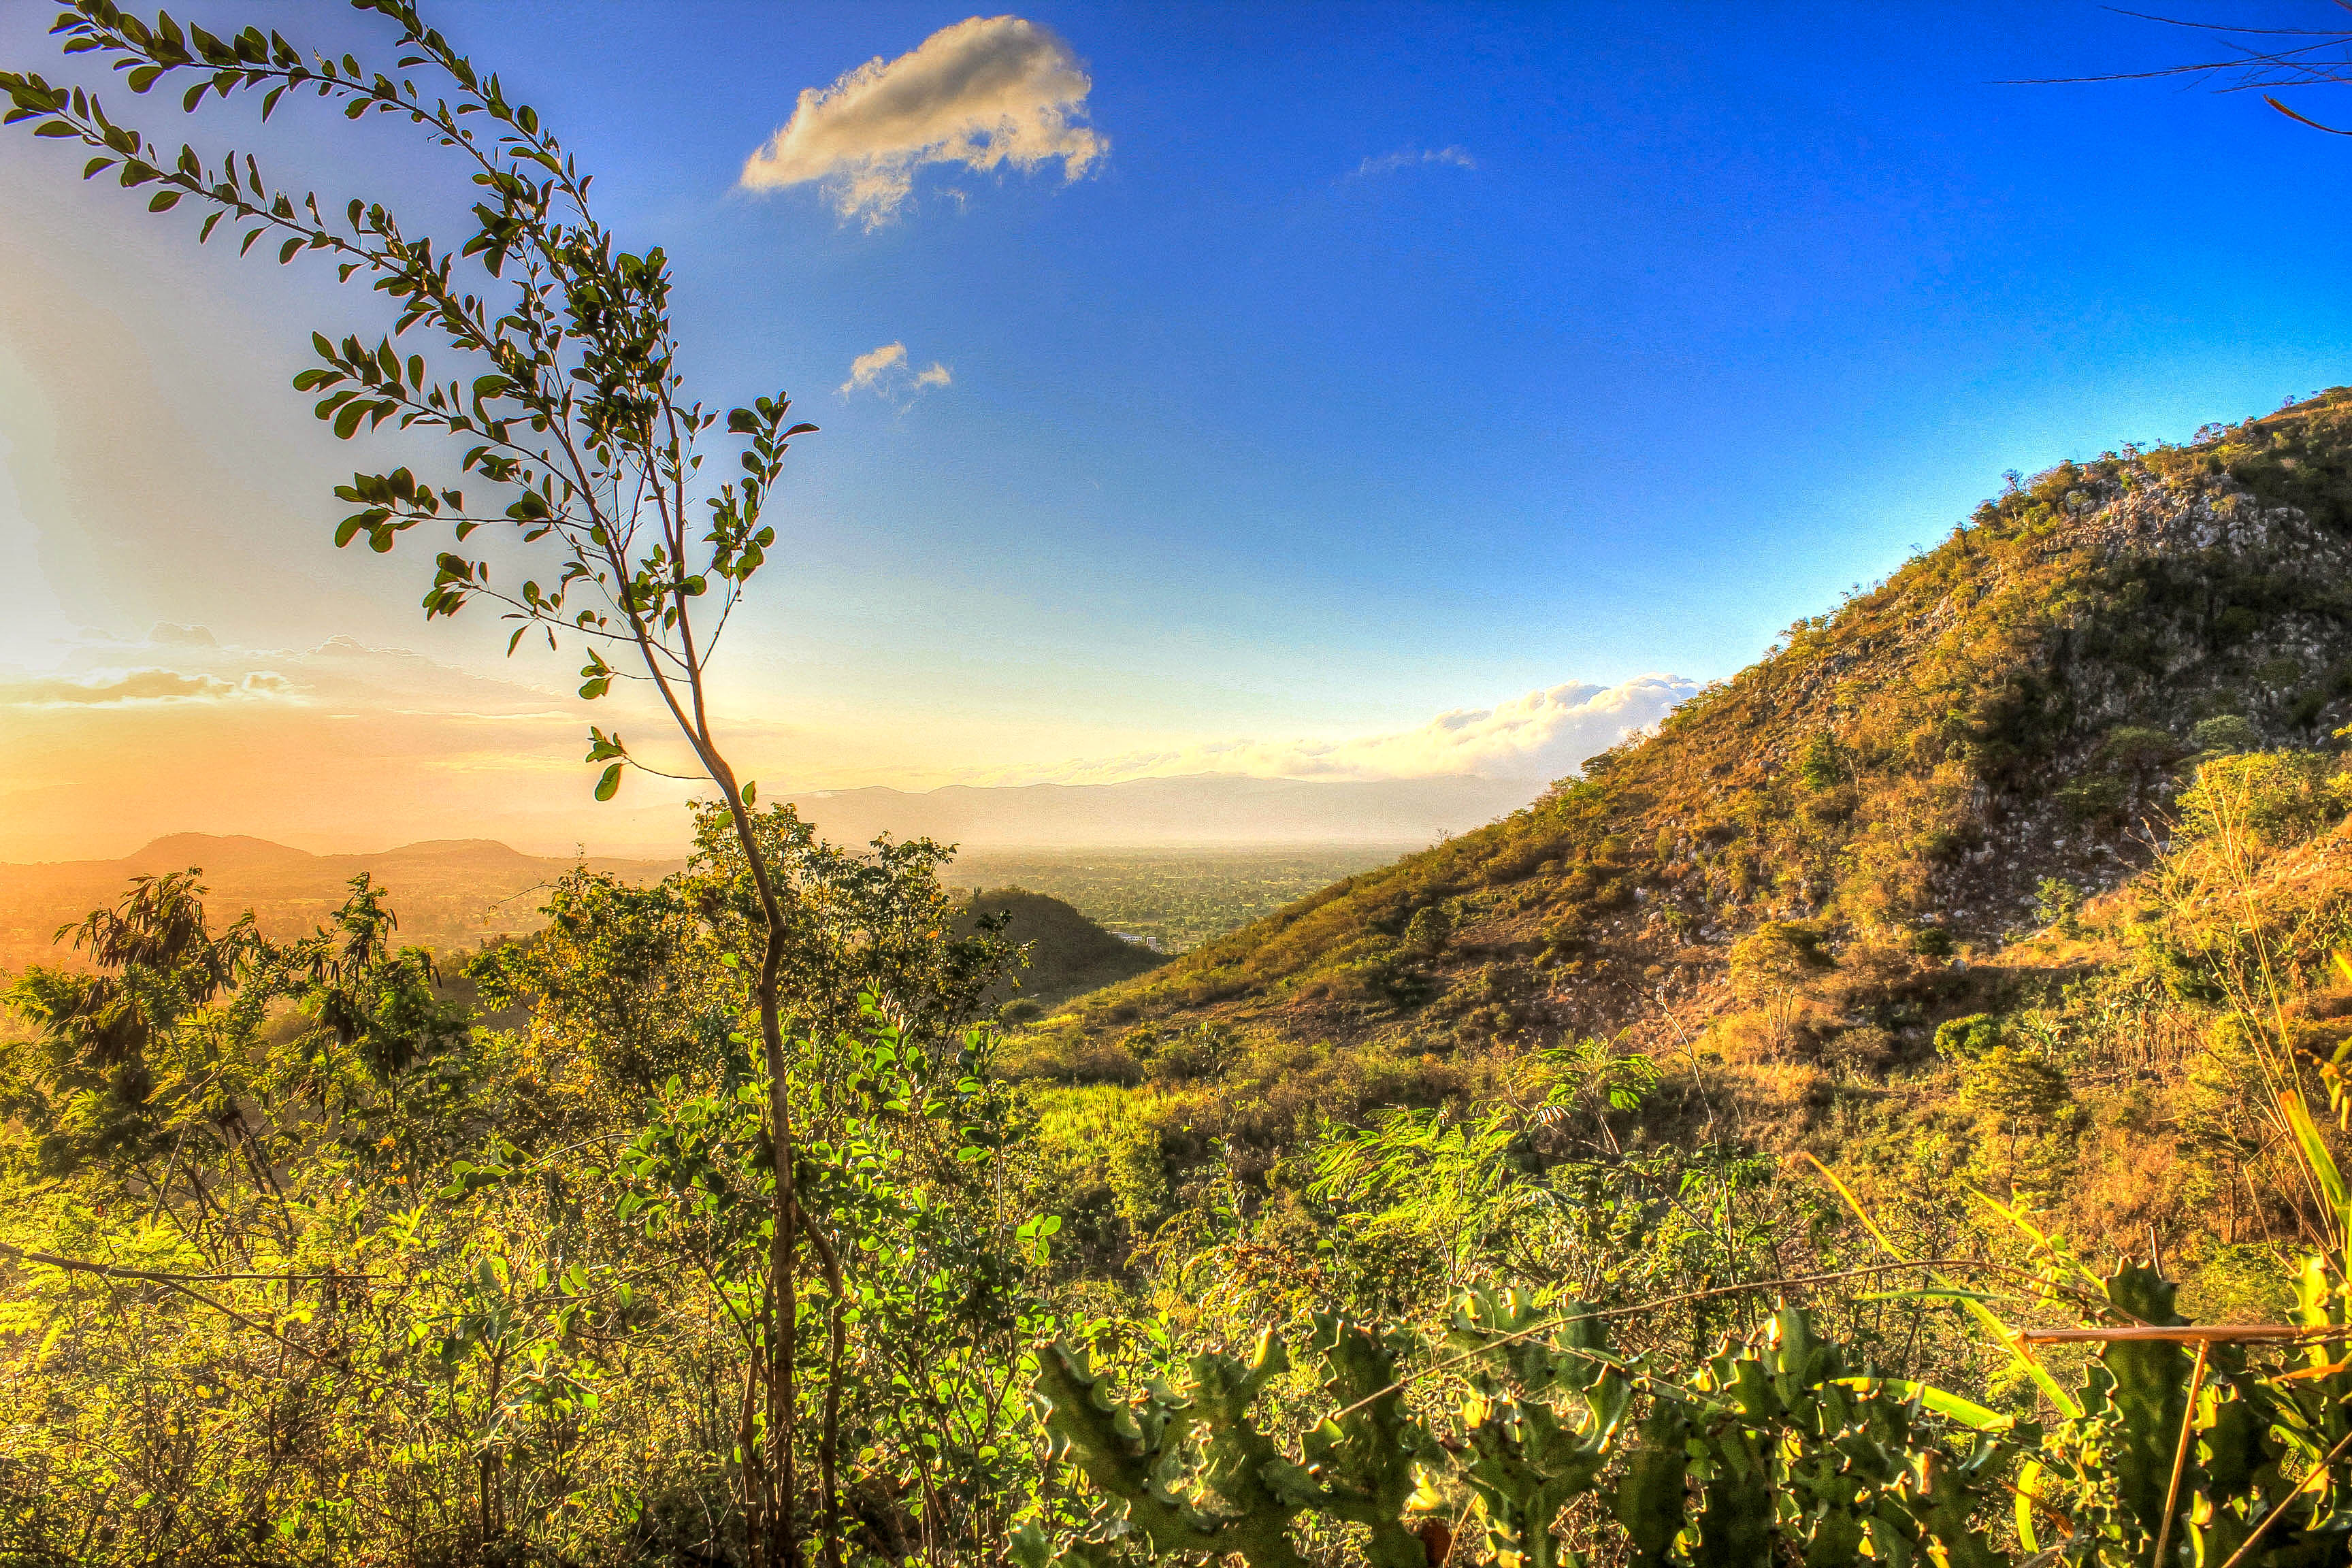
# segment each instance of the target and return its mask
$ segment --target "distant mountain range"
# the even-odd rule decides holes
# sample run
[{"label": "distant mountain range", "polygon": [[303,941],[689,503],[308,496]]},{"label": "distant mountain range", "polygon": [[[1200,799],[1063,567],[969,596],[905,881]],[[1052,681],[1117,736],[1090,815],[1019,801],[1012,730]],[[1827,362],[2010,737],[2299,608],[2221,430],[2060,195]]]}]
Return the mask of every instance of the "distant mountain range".
[{"label": "distant mountain range", "polygon": [[[899,837],[926,837],[971,848],[1225,848],[1308,845],[1407,850],[1484,824],[1523,805],[1538,792],[1535,783],[1462,776],[1370,782],[1324,782],[1204,774],[1087,785],[951,786],[918,794],[880,787],[797,794],[793,801],[832,842],[858,846],[885,832]],[[404,939],[445,950],[538,927],[538,892],[575,864],[572,857],[529,855],[493,839],[431,840],[373,854],[316,854],[257,837],[184,833],[165,837],[122,858],[0,865],[0,973],[64,958],[51,942],[58,928],[120,898],[131,877],[202,868],[215,917],[223,922],[250,907],[265,933],[285,939],[311,930],[341,902],[349,879],[365,871],[392,889]],[[651,880],[679,868],[682,860],[589,857],[590,868]]]},{"label": "distant mountain range", "polygon": [[1310,781],[1207,773],[1097,784],[954,785],[918,794],[880,787],[794,794],[793,802],[835,842],[862,843],[883,831],[978,847],[1198,847],[1315,843],[1423,847],[1439,837],[1480,826],[1531,802],[1545,787],[1541,782],[1463,775],[1373,781]]},{"label": "distant mountain range", "polygon": [[[488,937],[535,929],[540,922],[537,892],[576,863],[570,858],[529,856],[494,840],[430,840],[376,854],[314,854],[259,838],[185,833],[167,836],[122,858],[0,866],[0,972],[68,957],[51,947],[57,929],[119,899],[131,877],[202,868],[209,913],[221,924],[251,908],[263,932],[282,940],[310,931],[342,901],[349,879],[365,871],[392,889],[403,940],[438,948],[473,945]],[[656,879],[683,863],[589,858],[588,866],[632,879]]]}]

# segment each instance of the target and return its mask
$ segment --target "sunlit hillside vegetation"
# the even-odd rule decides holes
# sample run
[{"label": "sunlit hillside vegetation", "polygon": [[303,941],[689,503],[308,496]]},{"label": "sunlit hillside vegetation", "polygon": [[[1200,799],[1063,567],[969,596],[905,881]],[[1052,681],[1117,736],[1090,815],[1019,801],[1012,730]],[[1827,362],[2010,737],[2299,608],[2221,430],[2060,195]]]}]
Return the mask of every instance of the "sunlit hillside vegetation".
[{"label": "sunlit hillside vegetation", "polygon": [[1985,954],[2036,921],[2039,883],[2054,877],[2084,894],[2115,885],[2147,859],[2203,721],[2242,720],[2256,744],[2319,745],[2352,710],[2352,634],[2345,621],[2352,401],[2336,393],[2184,447],[2136,451],[2055,469],[2010,491],[1881,585],[1790,629],[1787,645],[1509,819],[1334,887],[1067,1013],[1036,1049],[1213,1020],[1271,1037],[1385,1040],[1437,1051],[1641,1025],[1722,984],[1733,941],[1766,921],[1809,921],[1833,947],[1857,944],[1901,968],[1904,955]]},{"label": "sunlit hillside vegetation", "polygon": [[[2200,1258],[2288,1226],[2296,1194],[2277,1138],[2242,1143],[2200,1130],[2214,1096],[2242,1095],[2243,1048],[2215,1046],[2214,1008],[2258,1001],[2308,1034],[2340,1009],[2326,956],[2341,935],[2335,728],[2352,714],[2352,395],[2338,392],[2178,447],[2127,451],[2020,482],[1884,584],[1790,629],[1786,645],[1507,820],[1333,887],[1137,980],[1082,998],[1014,1041],[1013,1070],[1101,1100],[1107,1122],[1160,1148],[1171,1182],[1212,1182],[1216,1147],[1280,1194],[1287,1161],[1326,1115],[1351,1121],[1384,1104],[1471,1107],[1556,1042],[1593,1036],[1668,1063],[1660,1139],[1736,1137],[1746,1149],[1877,1162],[1896,1194],[1925,1172],[2065,1208],[2075,1234]],[[2228,995],[2198,975],[2230,947],[2245,897],[2295,932],[2261,949],[2279,972]],[[2025,1122],[2057,1142],[1988,1135],[1982,1072],[2008,1072],[2027,1052],[2054,1073]],[[2232,789],[2246,791],[2258,832],[2214,805]]]},{"label": "sunlit hillside vegetation", "polygon": [[[1352,1520],[1391,1555],[1438,1547],[1508,1563],[1532,1531],[1599,1554],[1655,1536],[1658,1563],[1713,1562],[1737,1443],[1777,1437],[1759,1527],[1809,1552],[1852,1528],[2021,1560],[2047,1545],[2008,1503],[2030,1469],[2086,1562],[2142,1562],[2163,1511],[2107,1454],[2137,1442],[2168,1464],[2187,1352],[2150,1350],[2158,1403],[2099,1402],[2124,1363],[2064,1345],[2023,1357],[2000,1324],[2122,1315],[2190,1318],[2344,1321],[2347,1205],[2328,1121],[2352,1016],[2352,775],[2343,764],[2352,399],[2332,395],[2182,448],[2126,453],[2018,485],[1941,545],[1522,814],[1330,889],[1171,962],[1018,888],[959,900],[946,853],[925,844],[835,850],[780,808],[761,829],[794,910],[782,972],[807,1140],[797,1183],[845,1240],[806,1305],[798,1421],[841,1468],[803,1480],[805,1528],[852,1557],[1097,1562],[1158,1555],[1349,1562]],[[579,867],[551,885],[540,931],[441,960],[403,946],[367,882],[310,937],[275,935],[205,906],[189,879],[142,883],[78,931],[79,966],[35,968],[12,991],[5,1072],[0,1562],[741,1562],[742,1370],[730,1269],[761,1241],[761,1156],[742,1029],[758,908],[724,820],[706,816],[693,865],[657,882]],[[2204,1423],[2276,1422],[2270,1482],[2237,1481],[2218,1456],[2189,1466],[2198,1552],[2243,1540],[2286,1477],[2352,1478],[2318,1447],[2346,1372],[2330,1340],[2291,1366],[2233,1352]],[[1570,1300],[1599,1312],[1640,1426],[1584,1405],[1583,1448],[1553,1482],[1469,1464],[1547,1378],[1508,1349]],[[1719,1398],[1714,1352],[1786,1359],[1786,1408],[1675,1436],[1666,1413]],[[1219,1443],[1283,1445],[1333,1408],[1342,1446],[1281,1499],[1235,1489]],[[1160,1513],[1106,1405],[1150,1434],[1223,1386],[1254,1392],[1152,1462],[1186,1504]],[[1824,1514],[1787,1511],[1822,1422],[1853,1420],[1840,1465],[1893,1467]],[[1503,1382],[1441,1359],[1406,1405],[1374,1398],[1461,1302],[1448,1342]],[[1284,1331],[1298,1364],[1192,1360]],[[1942,1463],[1969,1477],[1947,1506],[1899,1478]],[[1600,1328],[1541,1341],[1545,1366],[1583,1365]],[[1696,1458],[1665,1492],[1637,1486],[1678,1443]],[[1902,1380],[1861,1398],[1860,1366]]]},{"label": "sunlit hillside vegetation", "polygon": [[955,931],[967,936],[985,928],[999,930],[1003,940],[1025,950],[1028,958],[1016,975],[1009,975],[990,996],[1013,1018],[1035,1017],[1049,1005],[1149,972],[1164,961],[1151,950],[1105,930],[1062,900],[1015,887],[975,890],[960,901]]}]

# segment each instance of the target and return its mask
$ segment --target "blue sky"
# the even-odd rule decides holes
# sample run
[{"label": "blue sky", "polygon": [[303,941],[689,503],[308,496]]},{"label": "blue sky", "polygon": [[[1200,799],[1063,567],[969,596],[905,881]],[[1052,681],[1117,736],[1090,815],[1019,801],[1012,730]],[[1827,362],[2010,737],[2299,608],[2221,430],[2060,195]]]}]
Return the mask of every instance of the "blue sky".
[{"label": "blue sky", "polygon": [[[787,549],[729,672],[738,710],[777,726],[777,775],[829,783],[1039,776],[1215,742],[1378,736],[1562,683],[1728,675],[1780,632],[1941,534],[2015,468],[2189,432],[2346,379],[2348,142],[2296,127],[2252,100],[2159,83],[2025,88],[2004,79],[2144,68],[2197,54],[2200,39],[2090,5],[1026,5],[1018,15],[1064,38],[1092,79],[1082,116],[1109,147],[1082,173],[926,167],[889,223],[844,221],[815,186],[746,192],[737,172],[811,89],[973,15],[942,5],[563,3],[433,7],[596,171],[605,220],[674,258],[691,376],[717,400],[782,386],[824,431],[796,448]],[[281,392],[310,323],[368,320],[320,281],[191,251],[121,192],[78,185],[68,159],[21,138],[0,144],[0,193],[21,219],[3,289],[67,341],[111,321],[189,435],[251,494],[233,508],[195,500],[173,540],[111,564],[67,536],[98,525],[47,494],[23,432],[79,407],[44,370],[58,342],[21,327],[0,390],[0,438],[17,437],[0,534],[52,580],[48,621],[135,637],[151,619],[209,626],[225,644],[291,648],[338,632],[491,672],[495,632],[415,625],[412,578],[328,552],[315,484],[351,465]],[[428,188],[431,158],[317,121],[275,148],[332,192]],[[950,385],[840,395],[856,357],[895,342]],[[339,48],[369,33],[325,5],[257,8]],[[42,5],[0,14],[0,58],[40,65]],[[2231,21],[2325,24],[2324,0],[2231,5]]]},{"label": "blue sky", "polygon": [[[1999,472],[2250,413],[2342,377],[2347,149],[2251,103],[2165,86],[2008,87],[1996,80],[2179,58],[2183,39],[2090,5],[1033,7],[1091,67],[1090,118],[1113,152],[1091,178],[928,176],[903,219],[874,234],[835,223],[814,191],[730,195],[723,178],[789,108],[784,96],[968,16],[961,6],[690,7],[697,26],[573,29],[554,44],[547,101],[602,167],[616,219],[667,237],[720,380],[795,385],[826,433],[805,447],[804,494],[842,529],[827,572],[916,571],[926,595],[978,595],[1052,651],[1234,688],[1227,699],[1287,716],[1302,695],[1406,716],[1573,677],[1727,673],[1854,580],[1878,576],[1999,487]],[[828,396],[853,354],[898,340],[954,368],[956,386],[903,411]],[[1357,174],[1366,159],[1449,148],[1474,160]],[[637,110],[607,95],[634,63],[646,77]]]}]

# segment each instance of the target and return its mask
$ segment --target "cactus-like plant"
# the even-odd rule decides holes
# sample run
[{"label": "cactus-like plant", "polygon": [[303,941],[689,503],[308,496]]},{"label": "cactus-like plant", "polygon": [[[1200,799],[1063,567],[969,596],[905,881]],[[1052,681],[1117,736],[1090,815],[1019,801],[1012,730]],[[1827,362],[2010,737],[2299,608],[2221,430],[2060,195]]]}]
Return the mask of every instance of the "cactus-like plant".
[{"label": "cactus-like plant", "polygon": [[1043,1348],[1037,1386],[1058,1456],[1072,1459],[1107,1501],[1077,1540],[1079,1547],[1113,1548],[1139,1544],[1150,1556],[1238,1554],[1253,1568],[1306,1568],[1288,1536],[1288,1526],[1312,1488],[1302,1468],[1284,1458],[1249,1420],[1249,1407],[1288,1363],[1281,1341],[1270,1332],[1262,1336],[1249,1362],[1213,1353],[1195,1356],[1181,1388],[1157,1380],[1134,1405],[1119,1400],[1094,1371],[1085,1352],[1060,1342]]},{"label": "cactus-like plant", "polygon": [[[1427,1568],[1423,1545],[1402,1522],[1429,1435],[1407,1413],[1395,1379],[1399,1336],[1379,1337],[1340,1318],[1317,1316],[1312,1346],[1325,1371],[1324,1385],[1342,1411],[1303,1435],[1300,1460],[1290,1459],[1253,1421],[1252,1406],[1290,1363],[1283,1341],[1268,1331],[1246,1363],[1215,1353],[1195,1356],[1180,1385],[1156,1380],[1133,1405],[1116,1398],[1079,1349],[1057,1342],[1041,1353],[1038,1394],[1057,1456],[1073,1461],[1105,1500],[1062,1551],[1072,1561],[1089,1562],[1139,1547],[1150,1557],[1240,1555],[1251,1568],[1305,1568],[1289,1531],[1298,1515],[1309,1511],[1369,1531],[1366,1554],[1374,1568]],[[1055,1552],[1034,1531],[1018,1544],[1025,1559],[1051,1559]]]},{"label": "cactus-like plant", "polygon": [[[1500,1568],[1553,1568],[1564,1559],[1552,1526],[1563,1507],[1575,1497],[1595,1488],[1633,1397],[1631,1381],[1593,1354],[1606,1348],[1598,1321],[1571,1302],[1562,1310],[1538,1308],[1522,1291],[1468,1296],[1457,1310],[1448,1344],[1473,1360],[1472,1392],[1461,1411],[1470,1458],[1465,1469],[1485,1527],[1487,1550]],[[1558,1322],[1548,1333],[1537,1334],[1548,1318]],[[1554,1407],[1553,1397],[1565,1398],[1566,1409]]]},{"label": "cactus-like plant", "polygon": [[[1580,1495],[1601,1498],[1641,1568],[1767,1563],[1791,1548],[1810,1565],[1850,1563],[1867,1551],[1883,1561],[1990,1565],[1998,1560],[1975,1520],[2008,1497],[1990,1475],[2001,1449],[1984,1440],[1956,1458],[1916,1426],[1917,1406],[1871,1378],[1849,1375],[1840,1348],[1820,1337],[1804,1311],[1784,1308],[1753,1342],[1738,1343],[1681,1380],[1660,1378],[1610,1353],[1597,1317],[1577,1303],[1541,1305],[1517,1291],[1465,1297],[1444,1343],[1464,1394],[1449,1412],[1430,1417],[1409,1407],[1396,1377],[1405,1342],[1330,1317],[1314,1319],[1312,1344],[1339,1413],[1302,1433],[1294,1460],[1252,1421],[1251,1407],[1288,1363],[1280,1341],[1268,1334],[1249,1362],[1197,1356],[1181,1388],[1154,1382],[1133,1405],[1114,1398],[1079,1350],[1059,1343],[1042,1354],[1038,1394],[1055,1447],[1082,1471],[1099,1499],[1083,1526],[1057,1543],[1032,1530],[1018,1546],[1026,1568],[1058,1561],[1095,1568],[1114,1559],[1239,1555],[1254,1568],[1286,1568],[1303,1560],[1291,1531],[1307,1514],[1366,1531],[1363,1552],[1375,1568],[1425,1568],[1424,1548],[1407,1519],[1451,1483],[1466,1488],[1481,1528],[1470,1557],[1509,1568],[1571,1568],[1579,1560],[1559,1526],[1564,1509]],[[1630,1418],[1644,1388],[1651,1406],[1637,1427]]]},{"label": "cactus-like plant", "polygon": [[[1453,1545],[1454,1562],[1508,1568],[1573,1568],[1580,1560],[1560,1522],[1580,1496],[1596,1500],[1590,1529],[1617,1531],[1612,1555],[1638,1568],[1738,1568],[1800,1562],[1812,1568],[1857,1563],[1979,1568],[2032,1563],[2097,1568],[2273,1568],[2345,1561],[2352,1538],[2352,1343],[2345,1283],[2317,1261],[2302,1274],[2300,1320],[2312,1330],[2293,1370],[2259,1371],[2242,1348],[2209,1344],[2201,1370],[2177,1341],[2112,1339],[2086,1368],[2080,1395],[2054,1427],[2004,1418],[1952,1396],[1855,1372],[1804,1310],[1783,1306],[1760,1332],[1678,1373],[1613,1355],[1591,1309],[1506,1292],[1465,1296],[1422,1374],[1443,1373],[1454,1399],[1407,1401],[1399,1384],[1409,1341],[1326,1316],[1314,1319],[1312,1345],[1338,1414],[1301,1434],[1293,1457],[1252,1421],[1253,1405],[1288,1362],[1271,1335],[1249,1362],[1199,1356],[1179,1389],[1155,1382],[1136,1405],[1116,1400],[1076,1351],[1056,1345],[1043,1356],[1038,1394],[1056,1445],[1085,1474],[1097,1497],[1084,1527],[1057,1541],[1033,1528],[1016,1544],[1024,1568],[1239,1554],[1253,1568],[1292,1568],[1305,1560],[1292,1530],[1307,1519],[1361,1529],[1362,1554],[1376,1568],[1423,1568],[1414,1515],[1465,1492],[1479,1528]],[[2170,1281],[2130,1266],[2099,1282],[2120,1317],[2144,1325],[2181,1326]],[[2019,1554],[1988,1529],[2003,1513],[2014,1518]],[[1940,1433],[1921,1417],[1931,1407],[1973,1431]]]}]

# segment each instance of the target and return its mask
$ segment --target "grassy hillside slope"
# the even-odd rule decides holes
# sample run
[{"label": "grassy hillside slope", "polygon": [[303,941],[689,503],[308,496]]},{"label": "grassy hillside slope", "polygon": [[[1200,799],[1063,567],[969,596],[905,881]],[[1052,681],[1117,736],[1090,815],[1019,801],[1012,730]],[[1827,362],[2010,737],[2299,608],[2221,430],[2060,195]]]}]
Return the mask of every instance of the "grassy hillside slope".
[{"label": "grassy hillside slope", "polygon": [[[2101,1258],[2160,1253],[2204,1316],[2278,1313],[2274,1249],[2326,1235],[2276,1109],[2284,1074],[2336,1082],[2330,1058],[2351,1033],[2352,775],[2336,731],[2352,720],[2352,393],[2338,392],[2179,447],[2059,468],[2008,492],[1878,587],[1791,628],[1785,645],[1511,818],[1333,887],[1127,983],[1077,999],[1013,1038],[1007,1064],[1028,1079],[1074,1246],[1106,1267],[1157,1268],[1247,1209],[1259,1274],[1321,1290],[1333,1218],[1316,1173],[1349,1128],[1392,1126],[1385,1108],[1438,1108],[1427,1129],[1470,1129],[1501,1115],[1534,1161],[1695,1171],[1725,1192],[1723,1269],[1801,1273],[1875,1255],[1800,1153],[1832,1164],[1915,1257],[2025,1245],[1990,1204],[2011,1205]],[[1583,1090],[1638,1056],[1644,1089],[1622,1110]]]},{"label": "grassy hillside slope", "polygon": [[1879,586],[1790,628],[1786,644],[1510,818],[1322,891],[1134,981],[1087,997],[1033,1034],[1025,1061],[1047,1076],[1099,1070],[1108,1046],[1136,1048],[1203,1025],[1280,1039],[1375,1042],[1424,1053],[1618,1029],[1686,1010],[1722,1011],[1739,941],[1782,921],[1780,963],[1800,966],[1864,943],[1889,971],[1992,950],[2037,920],[2037,889],[2050,878],[2089,894],[2116,886],[2147,861],[2200,721],[2237,717],[2267,744],[2318,743],[2352,713],[2352,392],[2340,390],[2180,447],[2133,450],[2058,468],[2003,495]]}]

